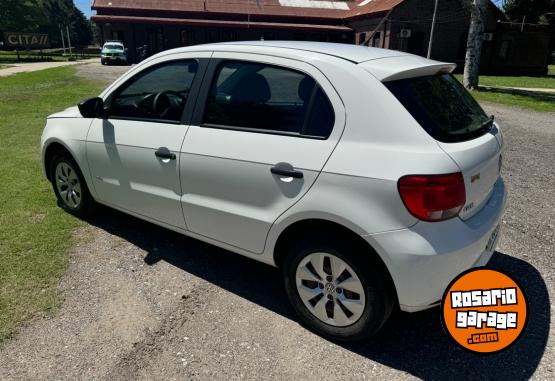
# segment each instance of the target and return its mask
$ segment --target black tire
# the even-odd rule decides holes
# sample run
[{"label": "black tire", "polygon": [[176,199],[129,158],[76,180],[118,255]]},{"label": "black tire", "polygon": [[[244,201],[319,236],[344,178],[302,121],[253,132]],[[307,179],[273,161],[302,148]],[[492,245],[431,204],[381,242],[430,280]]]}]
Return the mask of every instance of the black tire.
[{"label": "black tire", "polygon": [[[369,252],[369,248],[358,245],[349,244],[348,239],[335,238],[330,234],[322,234],[321,237],[303,239],[291,245],[283,264],[282,270],[287,297],[302,322],[307,328],[324,337],[334,341],[353,342],[364,340],[369,338],[378,332],[391,315],[395,302],[394,292],[386,280],[387,275],[383,274],[383,265],[379,265]],[[328,253],[341,259],[353,269],[360,280],[365,293],[365,306],[359,319],[351,325],[340,327],[328,324],[316,317],[304,304],[297,289],[296,280],[296,273],[299,263],[310,254],[318,252]],[[321,238],[327,236],[331,238]]]},{"label": "black tire", "polygon": [[[77,217],[82,218],[88,217],[92,215],[95,209],[96,203],[90,193],[81,171],[74,159],[67,152],[60,152],[55,154],[50,163],[49,171],[50,177],[54,192],[56,196],[58,205],[65,211]],[[56,171],[58,167],[62,163],[70,167],[77,177],[80,187],[80,202],[75,206],[71,205],[63,199],[56,183]]]}]

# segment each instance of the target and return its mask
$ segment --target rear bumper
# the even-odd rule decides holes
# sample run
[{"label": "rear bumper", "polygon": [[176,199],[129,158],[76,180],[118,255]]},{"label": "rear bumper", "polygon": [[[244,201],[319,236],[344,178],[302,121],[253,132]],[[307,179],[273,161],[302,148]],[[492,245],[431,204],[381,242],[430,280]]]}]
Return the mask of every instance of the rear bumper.
[{"label": "rear bumper", "polygon": [[494,231],[499,226],[505,208],[506,198],[506,189],[503,181],[500,177],[495,185],[490,199],[478,213],[466,221],[457,218],[437,223],[419,222],[411,228],[390,232],[366,236],[364,237],[380,254],[387,266],[395,284],[401,310],[409,312],[424,310],[438,304],[448,284],[460,273],[470,268],[486,265],[495,250],[499,234],[495,238],[494,242],[489,242],[490,250],[485,250]]}]

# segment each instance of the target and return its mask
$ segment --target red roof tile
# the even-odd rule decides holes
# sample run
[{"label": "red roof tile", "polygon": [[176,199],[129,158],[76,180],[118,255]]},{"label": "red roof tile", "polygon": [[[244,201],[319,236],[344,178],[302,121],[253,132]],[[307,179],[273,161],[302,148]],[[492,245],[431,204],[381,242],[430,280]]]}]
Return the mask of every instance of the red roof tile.
[{"label": "red roof tile", "polygon": [[92,8],[107,14],[110,9],[125,10],[159,11],[224,14],[244,14],[272,16],[283,16],[290,17],[340,19],[359,16],[359,15],[377,13],[389,10],[405,0],[205,0],[112,0],[94,0]]},{"label": "red roof tile", "polygon": [[130,23],[153,24],[200,26],[233,27],[238,28],[265,28],[309,31],[318,32],[352,32],[351,28],[345,26],[313,24],[293,23],[261,22],[255,22],[223,20],[190,19],[180,18],[141,17],[135,16],[124,16],[96,15],[91,18],[94,22],[116,23]]},{"label": "red roof tile", "polygon": [[359,16],[366,15],[388,11],[403,2],[405,0],[368,0],[366,1],[359,1],[357,6],[353,7],[346,17],[355,17]]}]

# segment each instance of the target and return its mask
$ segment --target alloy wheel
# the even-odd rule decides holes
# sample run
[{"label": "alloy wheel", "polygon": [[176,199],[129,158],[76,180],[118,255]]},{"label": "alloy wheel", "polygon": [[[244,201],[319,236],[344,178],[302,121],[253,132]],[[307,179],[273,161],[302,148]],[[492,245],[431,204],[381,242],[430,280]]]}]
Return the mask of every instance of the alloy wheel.
[{"label": "alloy wheel", "polygon": [[319,252],[308,255],[300,261],[296,271],[296,285],[299,296],[309,311],[321,321],[332,326],[343,327],[353,324],[361,318],[365,308],[365,294],[363,286],[357,274],[346,262],[334,255],[328,253]]},{"label": "alloy wheel", "polygon": [[61,162],[56,166],[55,175],[55,183],[62,202],[67,206],[74,209],[79,207],[81,203],[82,195],[81,185],[76,171],[66,162]]}]

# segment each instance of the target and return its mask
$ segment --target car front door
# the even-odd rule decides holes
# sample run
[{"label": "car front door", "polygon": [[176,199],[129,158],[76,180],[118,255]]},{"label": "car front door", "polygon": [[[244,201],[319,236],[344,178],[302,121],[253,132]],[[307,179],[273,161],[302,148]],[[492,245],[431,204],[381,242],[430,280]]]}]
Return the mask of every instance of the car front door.
[{"label": "car front door", "polygon": [[345,113],[340,98],[322,73],[312,65],[293,60],[255,55],[222,52],[214,54],[206,73],[193,118],[181,152],[181,184],[183,189],[182,206],[191,232],[255,253],[263,252],[267,234],[274,221],[305,194],[314,182],[334,148],[344,127]]},{"label": "car front door", "polygon": [[179,179],[179,154],[188,126],[194,104],[195,86],[199,87],[208,58],[202,59],[199,53],[193,57],[184,56],[171,60],[160,60],[152,64],[127,80],[106,98],[107,114],[105,119],[94,119],[87,137],[87,156],[96,196],[100,202],[144,216],[165,224],[184,229],[186,225],[180,205],[181,187]]}]

